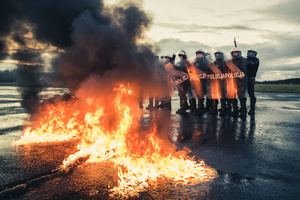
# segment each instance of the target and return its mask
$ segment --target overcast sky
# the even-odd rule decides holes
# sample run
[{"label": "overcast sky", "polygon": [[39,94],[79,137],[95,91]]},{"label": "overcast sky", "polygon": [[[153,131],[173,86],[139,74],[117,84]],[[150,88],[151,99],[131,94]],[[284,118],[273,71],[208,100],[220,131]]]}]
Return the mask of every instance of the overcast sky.
[{"label": "overcast sky", "polygon": [[300,1],[298,0],[237,0],[210,0],[206,1],[184,0],[144,0],[144,8],[152,14],[153,18],[153,24],[147,35],[161,45],[161,54],[173,53],[182,49],[186,51],[191,59],[195,58],[195,51],[201,48],[212,54],[217,50],[223,50],[225,54],[229,57],[229,53],[234,46],[233,38],[236,38],[238,46],[245,56],[248,49],[252,48],[256,50],[261,63],[258,74],[257,80],[262,81],[300,77]]},{"label": "overcast sky", "polygon": [[[291,78],[300,78],[300,0],[232,0],[228,1],[224,0],[209,0],[205,1],[201,0],[132,0],[140,4],[152,18],[152,24],[146,34],[152,42],[158,45],[160,49],[159,55],[163,55],[175,53],[182,49],[188,53],[189,59],[194,59],[196,49],[203,49],[207,52],[213,54],[217,50],[222,50],[229,59],[230,52],[234,46],[233,39],[236,38],[238,46],[245,56],[248,49],[251,48],[256,50],[261,63],[259,68],[257,81],[284,79]],[[15,65],[6,63],[0,63],[0,71]],[[50,60],[51,54],[42,54],[43,58]],[[106,3],[116,3],[116,0],[105,0]],[[5,26],[6,19],[2,22]],[[10,0],[5,0],[5,2],[12,1]]]}]

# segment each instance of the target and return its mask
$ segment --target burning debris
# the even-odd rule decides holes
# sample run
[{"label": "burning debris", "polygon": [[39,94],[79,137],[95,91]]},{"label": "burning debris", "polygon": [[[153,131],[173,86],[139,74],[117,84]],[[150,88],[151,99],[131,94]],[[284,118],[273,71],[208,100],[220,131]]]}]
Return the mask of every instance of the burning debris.
[{"label": "burning debris", "polygon": [[[31,32],[36,41],[58,49],[57,66],[55,66],[57,76],[68,88],[72,97],[67,100],[56,99],[51,103],[40,104],[38,97],[39,89],[39,70],[32,70],[27,78],[21,73],[21,77],[30,82],[23,102],[32,115],[31,120],[31,125],[24,128],[24,135],[12,144],[17,145],[22,145],[38,143],[78,142],[77,152],[68,156],[62,164],[61,169],[66,170],[81,158],[87,158],[86,163],[94,163],[111,162],[118,171],[118,185],[110,190],[111,194],[123,197],[136,195],[148,189],[151,183],[161,178],[165,178],[181,184],[196,184],[209,181],[216,176],[215,171],[210,168],[188,156],[189,150],[177,151],[175,145],[166,140],[161,139],[155,125],[149,132],[141,132],[139,122],[142,113],[138,108],[138,101],[141,91],[147,91],[151,88],[154,75],[155,58],[152,45],[140,42],[144,40],[144,33],[151,24],[151,18],[137,5],[130,2],[108,6],[98,0],[48,0],[39,2],[28,0],[5,0],[15,12],[9,14],[14,20],[10,23],[26,24],[26,26],[6,26],[7,30],[14,33],[13,41],[19,44],[20,50],[35,50],[34,61],[38,60],[40,54],[33,45],[28,48],[29,43],[23,36],[24,32]],[[2,44],[5,33],[0,33]]]},{"label": "burning debris", "polygon": [[[210,168],[188,156],[189,150],[176,151],[175,145],[166,140],[162,140],[157,132],[156,127],[148,133],[139,132],[139,124],[133,120],[141,114],[138,112],[136,99],[132,98],[135,92],[122,85],[114,89],[111,95],[101,96],[90,98],[81,99],[78,93],[79,98],[66,102],[59,102],[53,105],[46,105],[45,109],[45,113],[41,112],[41,115],[35,123],[34,127],[26,128],[23,135],[20,140],[14,142],[15,145],[20,145],[32,143],[41,143],[71,141],[78,141],[77,147],[78,151],[64,160],[62,169],[67,168],[79,159],[87,157],[86,163],[95,163],[112,162],[118,170],[118,185],[108,191],[114,195],[123,197],[130,196],[135,196],[147,190],[152,182],[154,182],[161,178],[167,178],[179,184],[183,184],[192,185],[209,181],[216,177],[216,172]],[[105,101],[112,98],[111,104]]]}]

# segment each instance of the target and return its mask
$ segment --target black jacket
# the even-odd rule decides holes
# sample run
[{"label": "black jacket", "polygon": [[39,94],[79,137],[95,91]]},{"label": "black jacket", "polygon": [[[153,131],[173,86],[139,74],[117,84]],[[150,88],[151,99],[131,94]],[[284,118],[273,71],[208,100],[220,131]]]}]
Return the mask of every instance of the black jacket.
[{"label": "black jacket", "polygon": [[256,57],[248,57],[247,60],[247,74],[248,78],[256,77],[257,71],[258,71],[259,63],[259,59]]}]

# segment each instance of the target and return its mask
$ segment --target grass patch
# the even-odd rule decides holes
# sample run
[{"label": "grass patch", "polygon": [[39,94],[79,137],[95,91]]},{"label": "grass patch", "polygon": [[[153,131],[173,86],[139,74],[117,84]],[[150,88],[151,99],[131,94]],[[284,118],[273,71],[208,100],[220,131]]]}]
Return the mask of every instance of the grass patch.
[{"label": "grass patch", "polygon": [[255,87],[255,91],[258,92],[262,92],[279,93],[300,93],[300,84],[256,84]]},{"label": "grass patch", "polygon": [[0,86],[18,86],[20,85],[16,82],[0,82]]}]

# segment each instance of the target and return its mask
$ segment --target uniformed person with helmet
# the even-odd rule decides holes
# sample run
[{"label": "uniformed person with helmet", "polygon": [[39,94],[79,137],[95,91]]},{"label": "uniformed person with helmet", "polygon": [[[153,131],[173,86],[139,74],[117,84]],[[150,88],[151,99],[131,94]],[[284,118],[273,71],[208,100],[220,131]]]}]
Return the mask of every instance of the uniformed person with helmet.
[{"label": "uniformed person with helmet", "polygon": [[197,109],[194,111],[194,115],[202,115],[205,111],[204,103],[205,99],[206,91],[206,72],[209,65],[209,61],[205,58],[206,53],[205,52],[203,49],[199,49],[195,52],[196,54],[196,58],[194,61],[195,70],[196,78],[199,80],[195,81],[192,81],[191,79],[191,85],[193,90],[196,95],[198,101],[197,105]]},{"label": "uniformed person with helmet", "polygon": [[249,49],[247,53],[247,67],[248,85],[248,92],[250,99],[250,111],[247,113],[250,115],[254,115],[255,113],[255,108],[256,98],[254,92],[255,78],[258,70],[259,64],[259,60],[257,57],[257,53],[255,50],[251,49]]},{"label": "uniformed person with helmet", "polygon": [[175,112],[178,114],[187,114],[186,110],[188,109],[187,96],[187,92],[190,85],[188,74],[186,66],[187,55],[186,55],[185,51],[181,50],[178,54],[178,55],[180,59],[174,66],[172,63],[167,63],[165,66],[166,71],[169,73],[174,83],[174,84],[177,88],[180,99],[180,108]]},{"label": "uniformed person with helmet", "polygon": [[[239,117],[244,118],[245,118],[247,114],[246,103],[247,97],[246,99],[247,85],[248,80],[247,76],[246,59],[247,58],[242,57],[242,53],[239,49],[235,48],[231,51],[231,54],[232,58],[228,63],[227,61],[227,65],[230,69],[232,73],[232,77],[235,81],[236,87],[236,91],[240,104],[240,112]],[[237,116],[238,114],[237,106],[237,102],[234,97],[231,102],[232,102],[232,106],[234,110],[233,112],[233,116]]]},{"label": "uniformed person with helmet", "polygon": [[207,72],[207,97],[212,100],[212,107],[208,113],[213,115],[217,115],[218,113],[217,104],[218,106],[218,99],[220,99],[221,105],[220,114],[218,115],[223,116],[227,115],[226,114],[226,103],[224,85],[224,74],[223,74],[226,63],[224,59],[224,55],[222,51],[219,50],[214,53],[215,59],[215,61],[209,65]]}]

